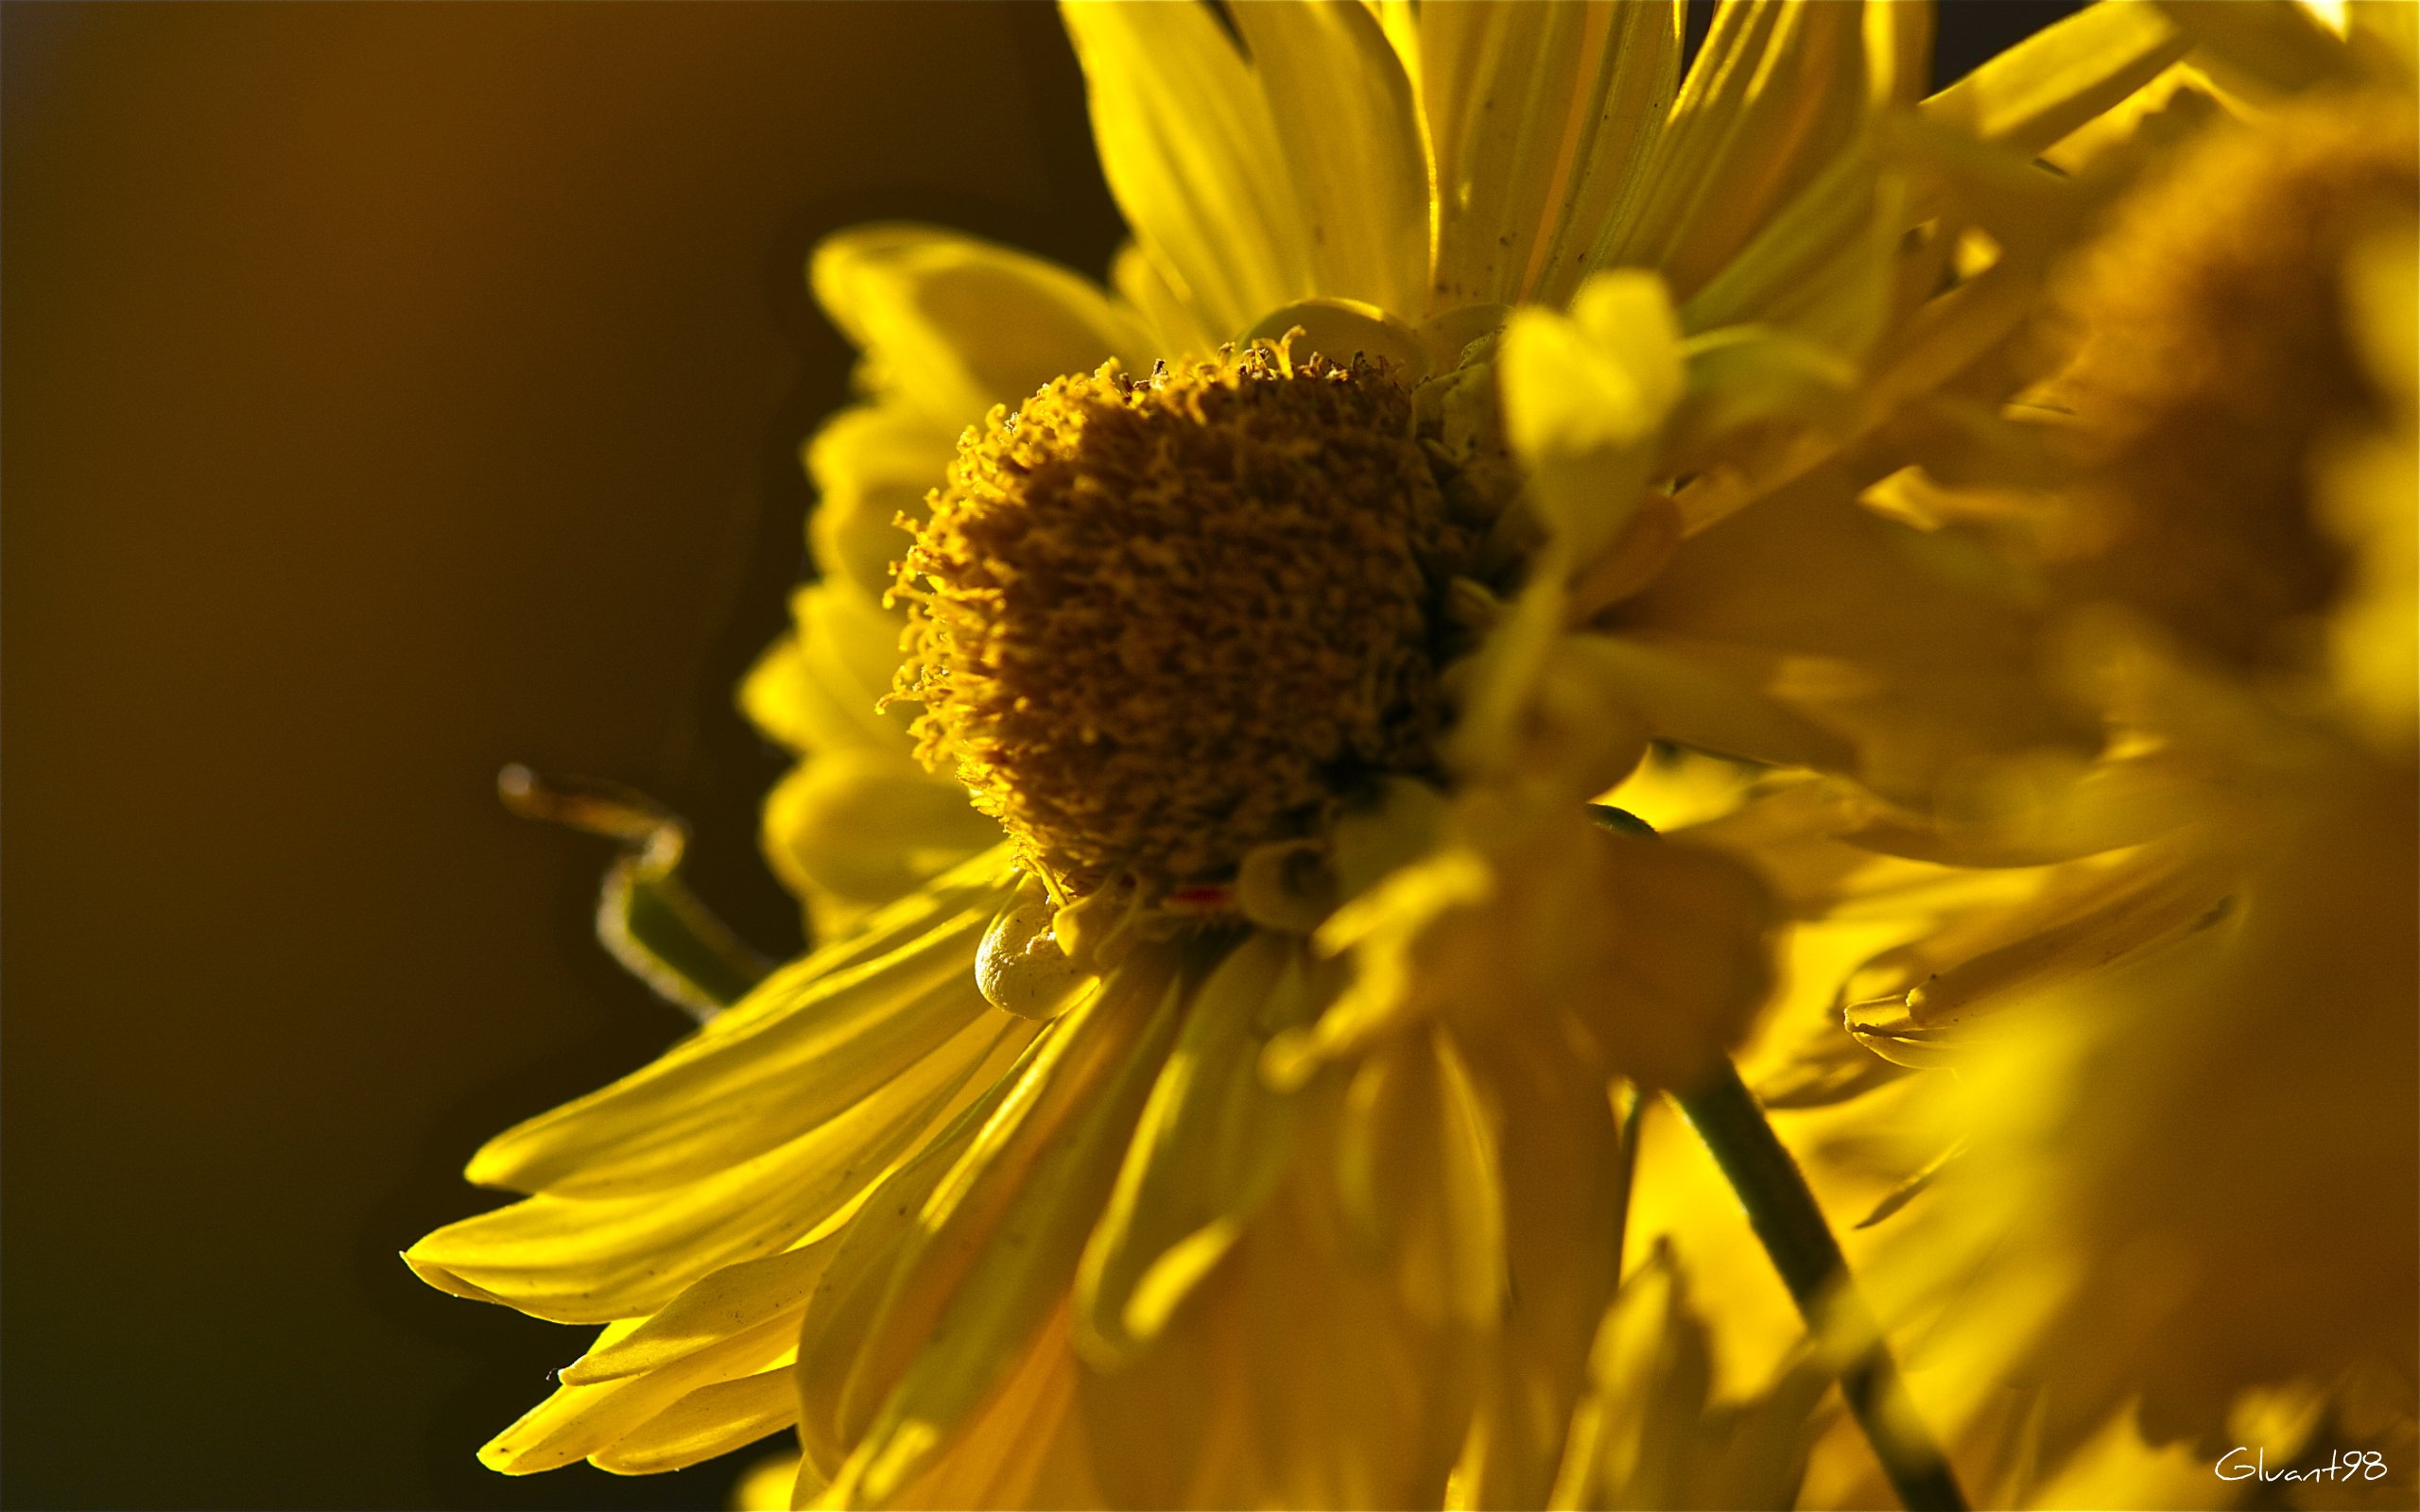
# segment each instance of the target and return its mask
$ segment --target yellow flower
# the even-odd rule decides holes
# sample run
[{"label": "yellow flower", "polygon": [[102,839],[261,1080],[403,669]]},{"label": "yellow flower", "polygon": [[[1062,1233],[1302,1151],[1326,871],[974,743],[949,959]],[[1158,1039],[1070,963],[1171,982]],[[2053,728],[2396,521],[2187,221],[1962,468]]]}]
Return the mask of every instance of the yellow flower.
[{"label": "yellow flower", "polygon": [[2280,1469],[2342,1452],[2382,1452],[2391,1478],[2328,1486],[2329,1504],[2407,1504],[2420,1373],[2413,1057],[2420,1052],[2414,725],[2415,271],[2420,168],[2409,7],[2354,8],[2342,37],[2295,6],[2188,8],[2178,12],[2198,43],[2135,145],[2152,168],[2058,283],[2075,354],[2036,398],[2054,414],[2064,472],[1964,491],[1916,485],[1943,516],[1994,521],[2068,610],[2058,636],[2071,684],[2112,731],[2106,757],[2070,782],[2048,777],[1977,823],[1862,837],[1945,860],[2030,868],[2011,891],[1861,965],[1842,991],[1851,1032],[1893,1061],[1959,1069],[1931,1086],[1962,1141],[1877,1278],[1905,1285],[1904,1307],[1943,1313],[1930,1337],[1941,1405],[1981,1485],[2016,1503],[2251,1495],[2213,1479],[2209,1462],[2242,1443]]},{"label": "yellow flower", "polygon": [[[1614,1084],[1687,1088],[1710,1075],[1766,994],[1768,889],[1719,848],[1612,833],[1587,810],[1657,739],[1848,774],[1921,807],[2006,753],[2078,738],[2033,679],[2024,606],[1970,540],[1887,520],[1856,502],[1890,456],[1974,431],[2022,377],[2022,326],[2041,269],[2101,189],[2029,164],[2161,70],[2184,44],[2152,11],[2098,8],[1917,109],[1929,12],[1915,5],[1727,3],[1685,78],[1678,5],[1250,5],[1216,16],[1199,5],[1070,5],[1106,173],[1135,233],[1107,289],[1006,249],[923,227],[864,227],[818,250],[815,291],[865,354],[867,398],[813,440],[819,579],[743,694],[751,713],[803,759],[767,805],[766,848],[827,938],[645,1070],[492,1141],[469,1174],[527,1199],[438,1231],[406,1256],[431,1284],[561,1321],[607,1325],[555,1394],[483,1452],[497,1469],[671,1469],[796,1424],[800,1498],[836,1504],[1523,1503],[1547,1497],[1619,1268],[1624,1171]],[[1566,1469],[1569,1487],[1653,1483],[1592,1449]],[[1783,1464],[1741,1464],[1737,1486],[1772,1484],[1798,1439],[1759,1427]],[[1609,1343],[1597,1387],[1633,1379]]]}]

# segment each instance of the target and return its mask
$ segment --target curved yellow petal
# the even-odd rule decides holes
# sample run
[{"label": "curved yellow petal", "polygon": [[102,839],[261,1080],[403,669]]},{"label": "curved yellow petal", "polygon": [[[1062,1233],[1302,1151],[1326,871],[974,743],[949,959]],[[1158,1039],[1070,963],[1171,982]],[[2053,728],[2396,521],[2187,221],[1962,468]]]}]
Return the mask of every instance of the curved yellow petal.
[{"label": "curved yellow petal", "polygon": [[1863,5],[1780,0],[1722,0],[1708,36],[1683,83],[1641,182],[1592,256],[1597,266],[1642,266],[1661,270],[1679,298],[1694,296],[1775,211],[1820,174],[1860,130],[1874,106]]},{"label": "curved yellow petal", "polygon": [[1299,199],[1298,213],[1309,234],[1317,293],[1364,301],[1397,315],[1420,311],[1429,266],[1429,176],[1410,83],[1374,15],[1357,0],[1306,0],[1300,4],[1239,6],[1229,11],[1248,49]]},{"label": "curved yellow petal", "polygon": [[742,688],[742,704],[757,724],[797,749],[814,751],[861,747],[906,753],[913,747],[908,730],[912,711],[908,705],[882,706],[901,660],[899,643],[904,622],[847,581],[831,578],[799,590],[791,599],[796,629],[767,653]]},{"label": "curved yellow petal", "polygon": [[846,408],[822,424],[804,448],[804,461],[819,496],[807,523],[816,563],[824,575],[842,578],[876,601],[894,584],[893,564],[904,558],[911,537],[893,522],[900,516],[922,519],[927,493],[942,483],[956,448],[957,432],[939,425],[915,409],[902,404],[876,404]]},{"label": "curved yellow petal", "polygon": [[2077,718],[2053,698],[2039,664],[2034,618],[2013,579],[1975,541],[1952,530],[1923,533],[1856,507],[1841,479],[1820,472],[1690,539],[1655,583],[1606,612],[1601,627],[1702,664],[1721,680],[1747,687],[1857,748],[1857,776],[1888,797],[1924,808],[1979,761],[2033,749],[2072,746],[2085,737]]},{"label": "curved yellow petal", "polygon": [[1748,324],[1782,328],[1850,359],[1860,356],[1877,340],[1890,315],[1900,242],[1906,229],[1906,198],[1901,186],[1862,153],[1840,158],[1781,210],[1681,309],[1682,325],[1693,332]]},{"label": "curved yellow petal", "polygon": [[1422,99],[1434,162],[1437,226],[1431,308],[1522,300],[1547,254],[1564,187],[1576,172],[1575,158],[1594,125],[1600,68],[1611,65],[1617,9],[1604,5],[1534,5],[1516,0],[1477,0],[1473,3],[1422,6],[1418,13]]},{"label": "curved yellow petal", "polygon": [[416,1244],[404,1258],[424,1281],[459,1296],[498,1302],[556,1322],[599,1322],[653,1313],[708,1274],[723,1266],[775,1254],[847,1206],[937,1122],[1003,1040],[1022,1039],[1022,1022],[997,1014],[967,1030],[943,1052],[927,1057],[875,1093],[785,1144],[686,1185],[628,1196],[586,1198],[542,1194],[440,1229]]},{"label": "curved yellow petal", "polygon": [[1207,7],[1185,0],[1069,0],[1061,12],[1085,73],[1096,138],[1105,177],[1138,240],[1172,288],[1214,335],[1231,338],[1276,305],[1319,293],[1310,236],[1296,209],[1300,201],[1257,80]]},{"label": "curved yellow petal", "polygon": [[1183,1030],[1144,1108],[1106,1211],[1093,1233],[1077,1276],[1074,1314],[1078,1349],[1105,1369],[1122,1363],[1159,1335],[1176,1307],[1224,1254],[1273,1186],[1291,1149],[1296,1098],[1263,1087],[1259,1057],[1270,1036],[1307,1017],[1315,1006],[1299,946],[1283,936],[1260,932],[1234,950],[1194,994]]},{"label": "curved yellow petal", "polygon": [[799,967],[779,971],[743,1003],[752,1020],[727,1033],[693,1038],[635,1074],[500,1134],[475,1155],[467,1175],[478,1184],[579,1196],[632,1195],[706,1175],[781,1144],[869,1096],[986,1016],[972,972],[976,949],[999,899],[980,899],[885,954],[802,981]]},{"label": "curved yellow petal", "polygon": [[1132,364],[1149,362],[1134,324],[1097,284],[1048,262],[958,232],[931,227],[896,223],[861,226],[832,235],[818,246],[810,261],[810,280],[819,301],[849,338],[866,352],[865,378],[876,392],[895,394],[952,437],[995,404],[1018,402],[1058,375],[1093,370],[1111,355]]},{"label": "curved yellow petal", "polygon": [[1468,1046],[1479,1081],[1492,1091],[1502,1195],[1505,1302],[1475,1424],[1455,1478],[1473,1506],[1537,1506],[1545,1504],[1585,1375],[1588,1338],[1614,1290],[1626,1178],[1608,1086],[1595,1072],[1541,1037],[1505,1037]]},{"label": "curved yellow petal", "polygon": [[1732,680],[1685,656],[1634,638],[1573,634],[1559,644],[1558,652],[1588,676],[1606,696],[1636,711],[1655,736],[1693,749],[1761,763],[1837,768],[1853,759],[1850,745],[1749,686]]},{"label": "curved yellow petal", "polygon": [[798,1409],[789,1369],[780,1366],[733,1380],[717,1383],[691,1391],[589,1456],[591,1464],[616,1474],[650,1474],[680,1469],[750,1444],[794,1423]]},{"label": "curved yellow petal", "polygon": [[1557,206],[1552,239],[1531,294],[1539,302],[1559,306],[1571,297],[1583,278],[1601,267],[1595,255],[1609,228],[1616,224],[1643,180],[1678,92],[1685,7],[1671,0],[1622,0],[1613,7],[1613,33],[1599,60],[1597,78],[1583,88],[1580,105],[1592,113],[1580,125],[1573,146],[1574,176]]},{"label": "curved yellow petal", "polygon": [[747,1376],[782,1358],[793,1346],[788,1331],[777,1322],[739,1334],[660,1372],[599,1384],[562,1386],[480,1450],[481,1463],[504,1474],[521,1475],[558,1468],[603,1452],[688,1394],[717,1383]]},{"label": "curved yellow petal", "polygon": [[559,1375],[565,1384],[592,1384],[659,1369],[732,1336],[798,1314],[813,1292],[837,1246],[837,1233],[773,1256],[726,1266],[704,1277],[633,1328],[609,1336]]},{"label": "curved yellow petal", "polygon": [[1226,337],[1215,332],[1192,307],[1146,249],[1131,242],[1122,247],[1113,260],[1111,281],[1120,297],[1133,307],[1144,326],[1155,356],[1174,362],[1187,356],[1209,357]]},{"label": "curved yellow petal", "polygon": [[764,833],[767,855],[777,875],[795,892],[859,907],[902,897],[933,876],[1001,843],[999,824],[971,807],[963,785],[926,771],[904,754],[834,750],[804,763],[779,782],[766,800]]},{"label": "curved yellow petal", "polygon": [[826,1495],[838,1503],[883,1504],[931,1463],[999,1384],[1012,1361],[1030,1344],[1069,1285],[1088,1225],[1108,1194],[1127,1137],[1174,1038],[1182,997],[1179,984],[1131,961],[1123,977],[1053,1025],[1063,1051],[1032,1088],[1032,1099],[994,1140],[980,1139],[928,1203],[918,1241],[903,1258],[860,1368],[868,1385],[895,1370],[895,1380]]},{"label": "curved yellow petal", "polygon": [[1922,102],[1926,117],[2026,155],[2039,152],[2133,93],[2184,54],[2191,43],[2156,6],[2103,0],[2074,15],[2056,22],[1982,63],[1974,72]]},{"label": "curved yellow petal", "polygon": [[2229,0],[2225,5],[2206,6],[2164,0],[2158,9],[2191,41],[2196,62],[2207,67],[2229,86],[2242,85],[2264,94],[2290,94],[2325,86],[2351,83],[2357,76],[2357,60],[2312,7],[2293,0]]},{"label": "curved yellow petal", "polygon": [[1684,373],[1678,325],[1660,280],[1651,273],[1625,271],[1598,275],[1581,289],[1569,318],[1535,308],[1519,311],[1507,329],[1496,359],[1507,439],[1529,473],[1541,524],[1569,570],[1582,570],[1614,542],[1635,507],[1657,460],[1662,424],[1684,389]]}]

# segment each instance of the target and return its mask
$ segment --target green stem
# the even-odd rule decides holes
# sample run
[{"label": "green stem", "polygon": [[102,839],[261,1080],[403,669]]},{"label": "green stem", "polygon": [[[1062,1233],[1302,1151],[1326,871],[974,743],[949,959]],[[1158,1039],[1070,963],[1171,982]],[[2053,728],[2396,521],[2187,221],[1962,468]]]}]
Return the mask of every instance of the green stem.
[{"label": "green stem", "polygon": [[1841,1389],[1903,1504],[1912,1512],[1963,1512],[1966,1503],[1945,1459],[1914,1412],[1894,1360],[1855,1289],[1839,1246],[1798,1168],[1731,1063],[1726,1060],[1713,1084],[1676,1099],[1743,1203],[1754,1228],[1811,1331],[1820,1338],[1843,1327],[1864,1342],[1840,1373]]}]

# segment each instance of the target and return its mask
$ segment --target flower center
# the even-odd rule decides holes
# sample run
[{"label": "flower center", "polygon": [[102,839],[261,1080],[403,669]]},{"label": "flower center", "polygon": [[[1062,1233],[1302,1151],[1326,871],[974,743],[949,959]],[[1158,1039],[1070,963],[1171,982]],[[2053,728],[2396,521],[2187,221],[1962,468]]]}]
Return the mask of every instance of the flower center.
[{"label": "flower center", "polygon": [[2382,403],[2350,339],[2342,271],[2354,246],[2383,224],[2411,220],[2415,200],[2415,149],[2409,102],[2334,102],[2299,109],[2195,148],[2127,209],[2083,262],[2068,297],[2092,332],[2054,395],[2084,426],[2097,485],[2059,547],[2058,571],[2074,590],[2128,597],[2209,653],[2239,666],[2272,660],[2290,647],[2278,637],[2290,620],[2325,609],[2344,583],[2344,553],[2313,517],[2312,454],[2338,428],[2380,419]]},{"label": "flower center", "polygon": [[1317,832],[1339,798],[1378,772],[1427,772],[1443,718],[1433,610],[1475,540],[1446,498],[1451,471],[1422,445],[1411,396],[1377,365],[1292,361],[1284,350],[1257,349],[1133,378],[1111,365],[1062,380],[969,433],[899,573],[898,593],[919,604],[894,696],[925,705],[914,727],[925,764],[954,772],[1035,860],[1078,893],[1121,879],[1156,897],[1180,885],[1221,880],[1254,844]]}]

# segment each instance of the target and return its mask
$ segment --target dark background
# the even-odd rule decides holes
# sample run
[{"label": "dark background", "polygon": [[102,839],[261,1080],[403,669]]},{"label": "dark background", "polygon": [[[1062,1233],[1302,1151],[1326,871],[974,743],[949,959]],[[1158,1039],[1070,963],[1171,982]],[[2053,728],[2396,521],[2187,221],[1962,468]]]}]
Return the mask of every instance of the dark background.
[{"label": "dark background", "polygon": [[[739,1461],[639,1481],[577,1468],[513,1482],[477,1468],[475,1447],[540,1398],[585,1335],[425,1290],[393,1256],[422,1231],[487,1205],[456,1173],[483,1136],[642,1062],[685,1024],[604,960],[587,933],[603,845],[508,818],[492,789],[505,761],[629,781],[692,817],[700,890],[761,945],[794,948],[799,925],[753,853],[753,805],[780,767],[732,711],[730,687],[782,623],[808,499],[796,444],[844,396],[850,353],[807,301],[799,268],[819,235],[868,217],[942,220],[1100,272],[1120,231],[1092,159],[1078,71],[1044,5],[186,6],[0,5],[0,734],[5,1057],[0,1059],[0,1435],[9,1507],[720,1506]],[[1942,18],[1941,78],[2071,7],[1951,2]]]}]

